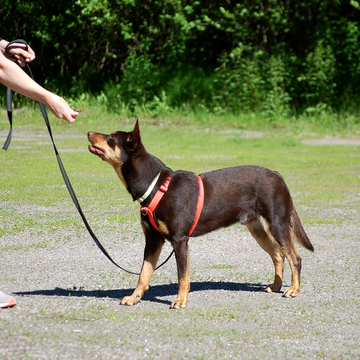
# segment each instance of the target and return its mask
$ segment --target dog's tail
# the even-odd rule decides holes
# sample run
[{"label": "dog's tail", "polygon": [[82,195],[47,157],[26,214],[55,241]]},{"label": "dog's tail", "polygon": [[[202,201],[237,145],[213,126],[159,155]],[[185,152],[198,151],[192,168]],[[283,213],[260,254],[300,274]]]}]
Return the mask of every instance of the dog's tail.
[{"label": "dog's tail", "polygon": [[293,204],[292,208],[291,219],[293,233],[296,240],[303,246],[307,249],[313,252],[314,252],[314,248],[309,239],[305,231],[299,218],[295,208]]}]

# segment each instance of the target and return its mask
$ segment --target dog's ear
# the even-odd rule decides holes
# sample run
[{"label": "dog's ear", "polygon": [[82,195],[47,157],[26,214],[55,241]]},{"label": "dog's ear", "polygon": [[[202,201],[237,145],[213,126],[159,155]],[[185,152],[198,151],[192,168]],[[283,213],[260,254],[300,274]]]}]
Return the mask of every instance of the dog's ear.
[{"label": "dog's ear", "polygon": [[140,130],[139,124],[139,120],[137,119],[134,129],[132,132],[128,133],[127,144],[129,146],[133,149],[137,149],[141,141]]},{"label": "dog's ear", "polygon": [[137,137],[140,143],[141,138],[140,140],[140,130],[139,121],[137,118],[133,132],[133,137]]}]

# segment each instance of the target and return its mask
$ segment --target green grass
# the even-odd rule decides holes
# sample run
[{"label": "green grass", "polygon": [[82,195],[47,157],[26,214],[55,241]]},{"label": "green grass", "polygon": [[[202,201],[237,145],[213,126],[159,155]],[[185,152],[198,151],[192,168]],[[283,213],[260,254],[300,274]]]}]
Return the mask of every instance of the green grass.
[{"label": "green grass", "polygon": [[34,248],[47,248],[50,244],[52,242],[48,241],[43,241],[38,243],[29,245],[13,245],[5,246],[0,248],[1,251],[12,250],[28,250]]},{"label": "green grass", "polygon": [[[143,141],[148,151],[157,156],[173,169],[186,169],[199,173],[223,167],[251,164],[263,166],[280,172],[284,177],[291,191],[296,206],[303,206],[309,209],[325,209],[330,206],[342,209],[343,215],[309,213],[303,216],[298,212],[303,221],[310,224],[329,224],[342,222],[351,218],[351,211],[358,207],[360,188],[359,146],[312,146],[302,144],[301,140],[325,135],[323,123],[318,126],[310,121],[304,125],[304,119],[275,127],[266,126],[263,119],[249,115],[246,121],[244,116],[235,123],[234,117],[215,120],[212,116],[206,125],[202,119],[172,115],[170,119],[156,120],[140,119]],[[96,220],[106,220],[111,224],[137,220],[138,209],[111,167],[87,151],[88,142],[86,134],[89,130],[108,133],[117,130],[132,131],[136,119],[125,119],[96,107],[84,110],[72,126],[50,115],[55,141],[67,172],[85,213],[96,213],[96,209],[107,207],[110,211],[96,214]],[[13,140],[8,151],[0,151],[1,200],[17,204],[28,203],[48,207],[66,206],[72,211],[72,203],[60,173],[54,152],[38,109],[27,108],[14,114]],[[21,219],[17,216],[17,225],[11,226],[5,222],[0,227],[0,235],[27,228],[38,229],[50,225],[40,219]],[[79,227],[79,221],[73,218],[56,219],[56,215],[49,217],[53,227]],[[0,124],[4,140],[8,126],[4,111]],[[17,211],[9,209],[5,214],[7,218]],[[26,140],[27,131],[33,134],[31,140]],[[342,136],[351,136],[343,127]],[[302,122],[304,126],[300,133],[299,128]],[[111,207],[117,207],[117,211],[111,211]],[[330,133],[335,129],[329,127]],[[40,210],[38,216],[44,213]]]},{"label": "green grass", "polygon": [[215,265],[210,265],[209,268],[218,269],[230,269],[234,268],[234,266],[229,264],[213,264]]},{"label": "green grass", "polygon": [[[0,321],[4,329],[4,343],[20,336],[24,348],[31,342],[41,347],[45,342],[57,344],[64,335],[76,347],[85,349],[92,344],[101,349],[114,349],[114,353],[123,352],[145,354],[145,342],[153,330],[157,333],[163,347],[175,348],[169,358],[179,359],[179,348],[211,344],[216,346],[204,353],[203,357],[226,358],[221,354],[230,348],[234,357],[240,358],[254,348],[261,355],[273,349],[271,356],[306,357],[306,355],[329,358],[321,349],[335,333],[330,329],[357,325],[357,317],[348,314],[358,314],[359,304],[357,288],[360,268],[355,251],[352,259],[340,258],[346,269],[336,264],[327,264],[326,253],[332,249],[323,245],[316,247],[317,265],[321,267],[327,266],[326,277],[333,279],[337,290],[342,284],[342,274],[354,264],[352,291],[333,297],[330,290],[305,269],[301,283],[316,285],[315,296],[325,295],[324,300],[312,296],[311,288],[307,290],[307,294],[291,301],[267,294],[255,304],[247,299],[257,295],[250,285],[249,292],[239,293],[244,301],[231,303],[232,294],[220,291],[225,301],[221,304],[170,312],[164,304],[154,309],[151,304],[130,308],[119,307],[117,300],[105,299],[109,289],[116,290],[135,287],[138,277],[112,270],[90,270],[97,275],[90,280],[65,283],[64,291],[46,299],[47,309],[36,304],[29,307],[27,297],[19,297],[19,304]],[[250,118],[247,123],[235,123],[235,119],[212,119],[208,121],[180,117],[160,120],[140,119],[143,139],[147,150],[157,156],[174,169],[188,169],[197,173],[227,166],[254,164],[268,167],[281,173],[288,184],[300,217],[305,225],[340,225],[353,220],[354,214],[359,209],[360,191],[360,146],[311,146],[302,144],[302,140],[336,133],[331,126],[327,132],[324,126],[304,122],[302,130],[300,123],[271,127],[260,119]],[[0,243],[0,253],[17,255],[23,251],[56,251],[64,241],[69,247],[77,233],[82,233],[78,240],[85,242],[84,235],[86,231],[65,187],[47,132],[38,110],[26,109],[14,114],[13,142],[7,152],[0,150],[0,237],[7,237],[8,241]],[[132,130],[135,121],[90,108],[81,113],[76,123],[70,126],[63,121],[51,118],[55,140],[64,164],[88,221],[99,238],[110,228],[115,226],[124,231],[124,240],[138,242],[142,251],[138,235],[142,230],[138,221],[139,205],[134,203],[111,167],[87,151],[87,131],[91,130],[108,133],[115,130]],[[225,260],[207,267],[208,273],[219,273],[215,281],[240,282],[246,290],[247,284],[272,282],[273,276],[272,267],[262,273],[232,265]],[[358,354],[359,342],[357,337],[349,350],[333,351],[330,357],[351,358]],[[162,284],[173,284],[176,278],[174,274],[160,271],[158,275]],[[206,278],[191,267],[191,281],[213,281],[213,277]],[[5,112],[0,120],[1,140],[5,139],[7,127]],[[333,244],[337,240],[337,233],[324,233],[324,243]],[[300,344],[311,344],[319,350],[309,351],[306,346],[289,348],[294,339]],[[157,358],[162,354],[150,347],[146,355],[150,358]],[[340,133],[343,137],[360,136],[343,128]],[[30,272],[24,280],[31,286],[43,288],[43,284],[33,285]],[[33,320],[31,328],[23,320],[23,313]],[[247,137],[243,130],[252,131],[253,136],[263,133],[263,137]],[[108,332],[114,322],[121,333]],[[204,305],[213,291],[204,292]],[[324,311],[320,311],[313,301],[322,303]],[[83,291],[90,291],[98,295],[84,296]],[[189,353],[184,358],[203,358]],[[56,232],[59,228],[67,230],[62,236]],[[111,252],[115,245],[107,243],[106,248]],[[339,339],[340,347],[348,340]],[[29,234],[41,234],[38,239],[35,235],[27,238]],[[11,281],[17,284],[16,273]],[[32,132],[31,138],[26,137],[27,132]],[[31,213],[24,207],[30,205]],[[25,241],[18,241],[24,235]]]}]

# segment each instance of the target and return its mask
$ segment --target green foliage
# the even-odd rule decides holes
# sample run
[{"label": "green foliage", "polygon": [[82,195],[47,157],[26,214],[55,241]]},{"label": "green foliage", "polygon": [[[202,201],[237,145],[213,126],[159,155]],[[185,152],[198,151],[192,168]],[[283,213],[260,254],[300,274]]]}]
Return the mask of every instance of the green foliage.
[{"label": "green foliage", "polygon": [[297,78],[299,82],[303,83],[304,90],[300,95],[305,98],[305,103],[310,106],[311,105],[323,104],[330,105],[332,104],[336,86],[334,81],[335,69],[335,65],[336,61],[332,50],[329,45],[325,47],[320,42],[313,52],[309,53],[305,62],[305,70],[303,74]]},{"label": "green foliage", "polygon": [[169,76],[169,80],[165,86],[165,88],[170,106],[177,108],[184,106],[189,109],[194,110],[198,108],[207,108],[211,106],[211,97],[213,82],[213,76],[207,75],[203,68],[199,67],[192,67],[188,66],[188,67],[179,68],[176,72],[173,72],[171,77]]},{"label": "green foliage", "polygon": [[285,117],[289,116],[290,112],[289,104],[292,99],[286,91],[285,80],[287,76],[284,61],[279,57],[271,56],[269,63],[269,75],[267,79],[268,89],[267,93],[267,97],[264,104],[267,114],[273,118]]},{"label": "green foliage", "polygon": [[259,67],[256,59],[237,57],[233,60],[231,65],[229,67],[228,65],[230,61],[227,57],[223,57],[220,67],[215,70],[218,71],[218,79],[215,80],[219,82],[220,87],[218,90],[217,100],[218,100],[217,108],[220,109],[222,103],[225,108],[223,111],[228,108],[235,113],[241,110],[245,111],[254,110],[261,102],[259,90],[260,89],[261,81]]},{"label": "green foliage", "polygon": [[123,77],[118,85],[109,85],[105,87],[105,92],[108,91],[110,96],[110,107],[115,110],[124,106],[127,106],[132,113],[137,106],[141,106],[152,100],[154,98],[156,89],[158,85],[159,79],[156,68],[147,57],[136,56],[136,54],[130,54],[125,64],[125,68]]},{"label": "green foliage", "polygon": [[[216,114],[262,112],[268,116],[270,121],[276,117],[286,117],[325,107],[334,112],[348,111],[359,112],[360,76],[360,10],[357,1],[343,2],[339,0],[321,1],[254,1],[230,2],[226,0],[169,0],[165,2],[148,0],[60,0],[53,2],[22,0],[3,0],[0,10],[0,36],[9,40],[16,38],[25,38],[37,52],[37,58],[32,67],[37,81],[59,94],[76,98],[85,93],[101,97],[112,110],[135,114],[142,108],[157,115],[176,109],[211,112]],[[21,107],[24,101],[16,96],[14,102]]]}]

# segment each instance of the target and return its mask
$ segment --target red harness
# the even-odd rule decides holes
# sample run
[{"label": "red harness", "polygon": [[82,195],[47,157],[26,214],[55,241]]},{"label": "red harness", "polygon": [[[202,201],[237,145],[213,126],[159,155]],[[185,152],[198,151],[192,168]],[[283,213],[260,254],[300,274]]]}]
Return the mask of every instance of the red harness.
[{"label": "red harness", "polygon": [[[159,228],[154,217],[154,212],[157,206],[168,189],[169,184],[171,179],[171,175],[170,174],[164,183],[156,193],[154,197],[150,203],[148,207],[141,207],[141,210],[144,215],[148,215],[151,223],[156,230],[160,232]],[[199,187],[199,192],[194,222],[189,231],[189,236],[191,235],[195,228],[197,224],[201,214],[203,208],[204,200],[204,188],[202,180],[200,176],[196,175],[198,181]]]}]

